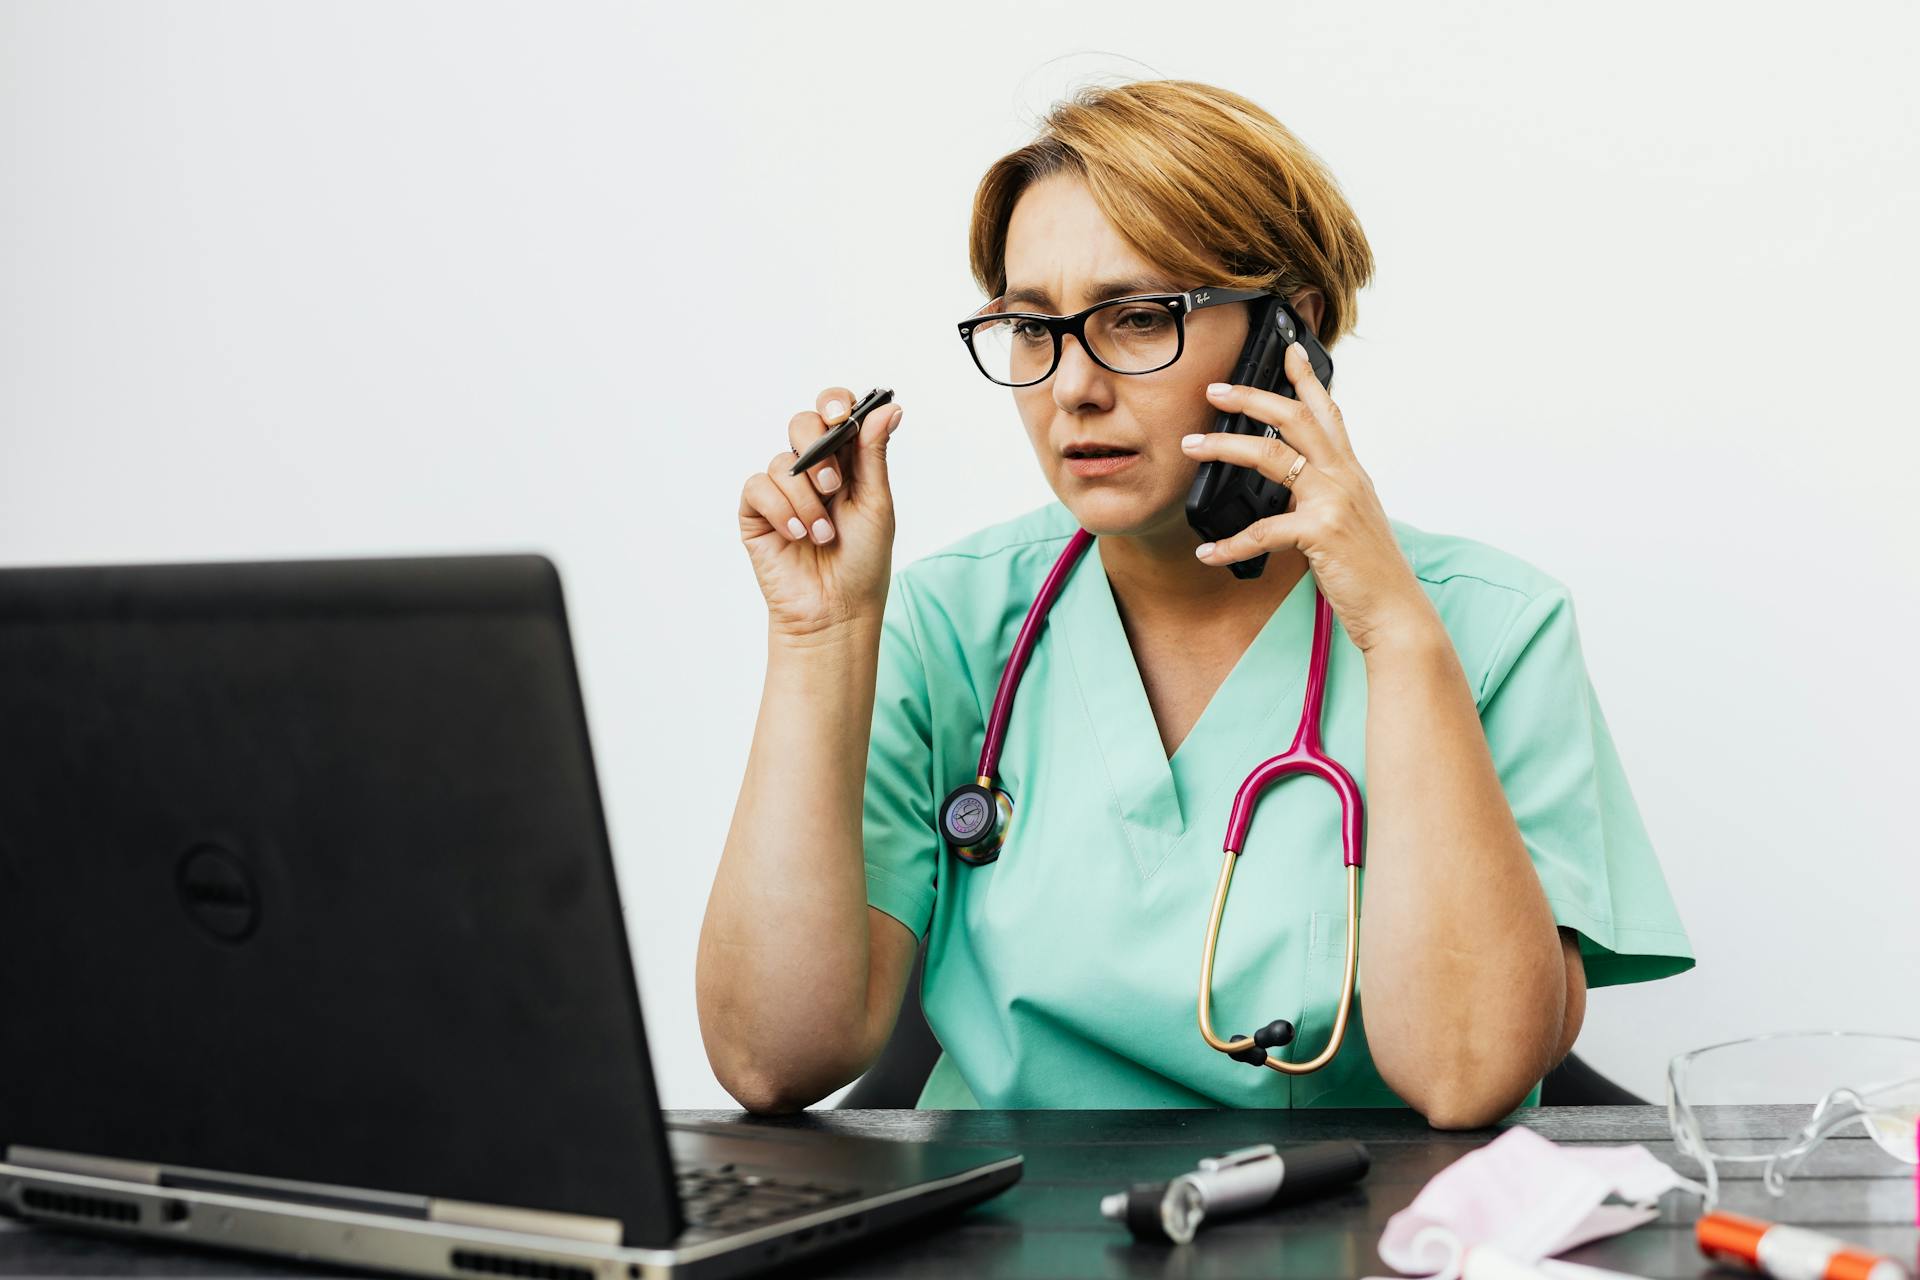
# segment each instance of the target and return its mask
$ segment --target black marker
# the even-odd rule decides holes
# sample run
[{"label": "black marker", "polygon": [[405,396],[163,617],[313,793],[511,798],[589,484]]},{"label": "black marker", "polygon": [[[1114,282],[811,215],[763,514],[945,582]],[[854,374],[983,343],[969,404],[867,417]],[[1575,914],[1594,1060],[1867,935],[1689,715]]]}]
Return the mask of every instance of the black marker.
[{"label": "black marker", "polygon": [[1197,1170],[1164,1183],[1136,1183],[1127,1191],[1102,1197],[1101,1212],[1106,1219],[1124,1222],[1136,1240],[1164,1243],[1188,1243],[1205,1220],[1253,1212],[1326,1194],[1359,1180],[1370,1168],[1370,1153],[1357,1141],[1331,1141],[1282,1151],[1267,1143],[1200,1160]]},{"label": "black marker", "polygon": [[875,388],[854,405],[847,418],[820,437],[798,456],[790,471],[790,475],[798,475],[839,448],[858,431],[866,416],[873,410],[891,402],[893,394],[891,389]]}]

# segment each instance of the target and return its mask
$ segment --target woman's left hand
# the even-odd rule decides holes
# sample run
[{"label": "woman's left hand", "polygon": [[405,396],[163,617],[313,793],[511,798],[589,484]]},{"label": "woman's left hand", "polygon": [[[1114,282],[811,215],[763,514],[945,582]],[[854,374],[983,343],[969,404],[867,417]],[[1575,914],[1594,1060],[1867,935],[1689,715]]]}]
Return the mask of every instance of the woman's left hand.
[{"label": "woman's left hand", "polygon": [[1294,500],[1291,510],[1259,520],[1233,536],[1197,548],[1200,560],[1220,567],[1285,547],[1297,547],[1306,557],[1319,589],[1355,644],[1365,653],[1380,645],[1446,634],[1437,613],[1403,554],[1370,479],[1351,448],[1339,408],[1313,372],[1303,348],[1296,341],[1285,352],[1285,368],[1299,400],[1256,387],[1212,383],[1207,399],[1221,411],[1236,411],[1275,428],[1284,439],[1217,431],[1184,437],[1184,452],[1197,461],[1219,460],[1256,470],[1278,484],[1302,455],[1307,460],[1292,484]]}]

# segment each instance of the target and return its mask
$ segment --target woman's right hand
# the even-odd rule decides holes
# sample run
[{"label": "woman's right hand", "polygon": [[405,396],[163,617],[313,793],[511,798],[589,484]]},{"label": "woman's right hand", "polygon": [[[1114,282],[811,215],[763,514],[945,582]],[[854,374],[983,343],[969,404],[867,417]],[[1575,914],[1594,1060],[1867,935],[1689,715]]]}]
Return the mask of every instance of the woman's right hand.
[{"label": "woman's right hand", "polygon": [[[886,444],[904,408],[893,402],[870,413],[853,439],[798,477],[788,475],[796,454],[783,450],[744,483],[740,506],[740,532],[768,606],[770,627],[778,634],[810,637],[862,618],[878,623],[889,584],[895,521],[886,468]],[[819,394],[815,410],[798,413],[789,421],[788,438],[793,450],[801,451],[845,417],[856,398],[844,387],[831,387]]]}]

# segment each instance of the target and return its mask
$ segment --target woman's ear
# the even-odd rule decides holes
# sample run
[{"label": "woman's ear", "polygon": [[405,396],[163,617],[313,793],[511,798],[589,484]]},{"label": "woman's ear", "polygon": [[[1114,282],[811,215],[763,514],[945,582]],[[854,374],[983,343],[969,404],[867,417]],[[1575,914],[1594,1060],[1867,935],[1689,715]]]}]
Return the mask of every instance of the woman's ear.
[{"label": "woman's ear", "polygon": [[1322,321],[1324,313],[1324,294],[1317,288],[1307,288],[1296,293],[1289,301],[1294,310],[1313,332],[1316,337],[1322,336]]}]

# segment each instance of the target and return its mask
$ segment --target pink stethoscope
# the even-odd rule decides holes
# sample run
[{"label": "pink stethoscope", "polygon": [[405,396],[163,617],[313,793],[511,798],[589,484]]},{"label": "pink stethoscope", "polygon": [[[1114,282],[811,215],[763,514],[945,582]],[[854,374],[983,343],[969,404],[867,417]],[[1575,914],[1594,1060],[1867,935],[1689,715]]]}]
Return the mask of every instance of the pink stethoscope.
[{"label": "pink stethoscope", "polygon": [[[1322,749],[1320,732],[1333,614],[1325,597],[1316,591],[1316,610],[1311,655],[1299,726],[1288,750],[1259,764],[1241,785],[1235,797],[1224,843],[1225,856],[1209,916],[1199,983],[1198,1024],[1208,1046],[1235,1059],[1294,1076],[1318,1070],[1334,1057],[1343,1039],[1353,1000],[1357,956],[1359,871],[1362,861],[1364,812],[1360,791],[1349,772]],[[1347,871],[1347,925],[1342,999],[1329,1042],[1313,1060],[1297,1064],[1278,1060],[1267,1051],[1290,1044],[1295,1030],[1288,1020],[1275,1020],[1250,1036],[1223,1039],[1213,1029],[1211,1015],[1212,972],[1220,928],[1233,872],[1261,793],[1281,777],[1306,772],[1325,780],[1340,797],[1343,861]],[[975,781],[954,789],[942,804],[939,825],[954,854],[966,865],[979,866],[995,861],[1002,851],[1013,808],[1011,797],[995,783],[995,768],[1005,735],[1015,691],[1047,615],[1063,583],[1095,536],[1078,528],[1049,573],[1028,612],[999,683],[990,715]]]}]

